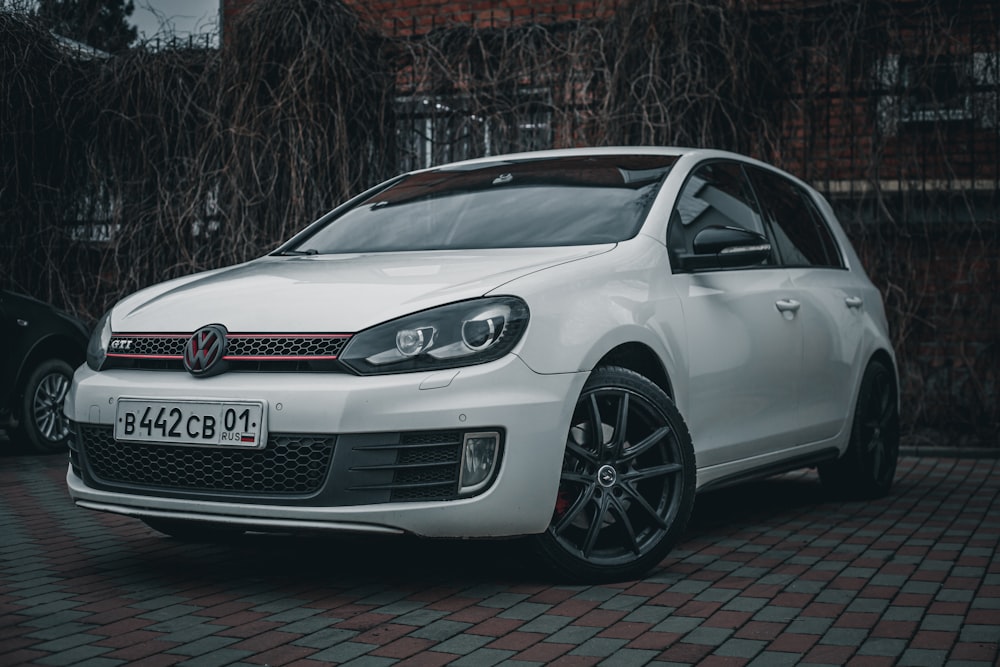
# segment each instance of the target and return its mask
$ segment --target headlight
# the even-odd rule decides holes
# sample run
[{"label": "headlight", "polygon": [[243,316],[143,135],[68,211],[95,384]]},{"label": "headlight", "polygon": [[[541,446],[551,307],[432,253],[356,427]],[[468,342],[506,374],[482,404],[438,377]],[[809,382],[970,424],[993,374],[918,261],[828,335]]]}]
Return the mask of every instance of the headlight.
[{"label": "headlight", "polygon": [[106,359],[107,349],[112,334],[110,321],[111,319],[111,311],[109,310],[98,322],[93,331],[88,343],[86,359],[88,365],[92,370],[99,371]]},{"label": "headlight", "polygon": [[449,368],[483,363],[500,358],[511,351],[525,331],[528,320],[528,307],[522,300],[515,297],[489,297],[450,304],[407,316],[373,327],[354,336],[341,354],[340,360],[361,375],[384,374]]}]

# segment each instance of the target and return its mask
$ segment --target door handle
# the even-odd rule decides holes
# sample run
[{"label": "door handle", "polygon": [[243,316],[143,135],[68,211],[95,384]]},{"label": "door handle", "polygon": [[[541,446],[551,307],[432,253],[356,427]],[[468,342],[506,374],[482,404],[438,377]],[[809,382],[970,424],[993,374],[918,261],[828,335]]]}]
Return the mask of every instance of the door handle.
[{"label": "door handle", "polygon": [[786,321],[792,321],[801,306],[800,302],[793,299],[780,299],[775,304],[777,309]]},{"label": "door handle", "polygon": [[849,308],[856,309],[860,309],[863,304],[863,298],[855,296],[845,298],[845,303]]}]

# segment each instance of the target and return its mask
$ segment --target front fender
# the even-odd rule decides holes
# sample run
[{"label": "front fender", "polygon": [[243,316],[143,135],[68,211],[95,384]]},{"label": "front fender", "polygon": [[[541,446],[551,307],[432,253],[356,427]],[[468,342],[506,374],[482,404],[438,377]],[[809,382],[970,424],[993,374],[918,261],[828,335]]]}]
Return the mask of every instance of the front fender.
[{"label": "front fender", "polygon": [[[610,350],[626,344],[641,344],[659,358],[672,383],[686,377],[683,352],[687,345],[681,301],[673,287],[665,248],[648,237],[638,236],[607,253],[556,266],[512,281],[495,290],[495,294],[514,294],[526,299],[531,313],[530,327],[516,352],[533,371],[544,374],[591,371]],[[683,387],[677,387],[679,396],[684,394]]]}]

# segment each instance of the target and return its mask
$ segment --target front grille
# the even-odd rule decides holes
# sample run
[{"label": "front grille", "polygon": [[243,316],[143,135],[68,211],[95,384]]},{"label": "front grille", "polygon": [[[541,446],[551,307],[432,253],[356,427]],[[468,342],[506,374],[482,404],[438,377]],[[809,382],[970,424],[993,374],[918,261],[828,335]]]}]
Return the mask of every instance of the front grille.
[{"label": "front grille", "polygon": [[149,488],[237,494],[284,495],[309,495],[320,491],[326,478],[334,449],[335,436],[270,434],[266,448],[258,450],[242,450],[121,442],[114,440],[112,427],[78,424],[76,429],[78,440],[90,469],[100,482]]},{"label": "front grille", "polygon": [[[229,370],[258,371],[342,371],[337,359],[351,337],[346,334],[263,334],[231,333],[226,335],[227,351],[224,358],[229,365]],[[192,334],[179,333],[175,334],[115,334],[110,341],[106,368],[132,368],[150,370],[183,370],[182,360],[185,346]]]}]

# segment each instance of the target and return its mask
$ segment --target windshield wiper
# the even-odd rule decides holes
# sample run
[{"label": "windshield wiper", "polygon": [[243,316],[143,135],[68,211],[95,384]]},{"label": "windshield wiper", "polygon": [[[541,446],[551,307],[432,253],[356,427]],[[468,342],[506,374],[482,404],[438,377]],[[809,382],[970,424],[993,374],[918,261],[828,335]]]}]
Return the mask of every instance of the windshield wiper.
[{"label": "windshield wiper", "polygon": [[304,250],[285,250],[274,254],[281,256],[292,256],[311,255],[315,255],[319,254],[318,250],[312,248]]}]

